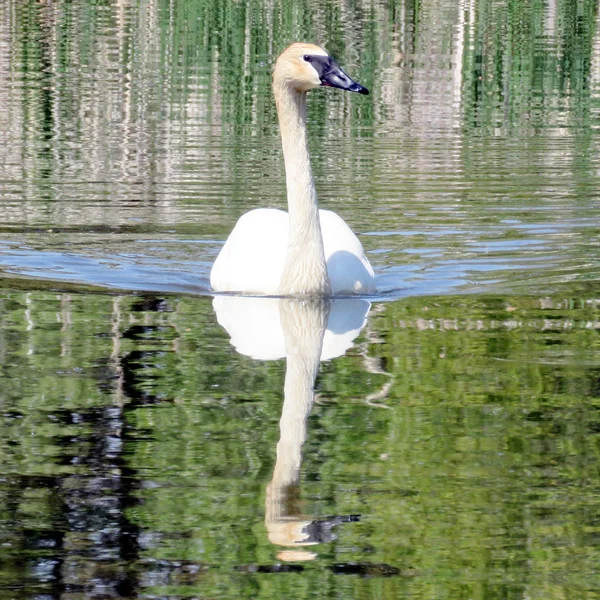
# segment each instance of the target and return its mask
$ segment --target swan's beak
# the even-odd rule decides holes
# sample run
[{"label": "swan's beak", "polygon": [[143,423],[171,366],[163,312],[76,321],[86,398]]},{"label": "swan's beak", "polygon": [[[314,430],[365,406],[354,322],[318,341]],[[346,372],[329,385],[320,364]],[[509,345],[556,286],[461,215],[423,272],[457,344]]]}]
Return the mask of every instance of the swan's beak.
[{"label": "swan's beak", "polygon": [[369,90],[353,80],[347,75],[333,58],[329,57],[321,57],[326,60],[320,60],[317,64],[313,63],[318,72],[322,86],[333,87],[365,95],[369,95]]}]

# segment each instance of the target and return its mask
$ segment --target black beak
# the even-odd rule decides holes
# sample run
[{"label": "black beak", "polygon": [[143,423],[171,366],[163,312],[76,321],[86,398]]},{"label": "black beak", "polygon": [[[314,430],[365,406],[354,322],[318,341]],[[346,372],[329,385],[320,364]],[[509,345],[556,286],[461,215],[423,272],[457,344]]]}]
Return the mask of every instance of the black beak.
[{"label": "black beak", "polygon": [[321,85],[324,86],[333,87],[365,95],[369,95],[369,90],[353,80],[343,71],[339,65],[333,58],[329,57],[313,56],[312,59],[313,65],[319,74]]}]

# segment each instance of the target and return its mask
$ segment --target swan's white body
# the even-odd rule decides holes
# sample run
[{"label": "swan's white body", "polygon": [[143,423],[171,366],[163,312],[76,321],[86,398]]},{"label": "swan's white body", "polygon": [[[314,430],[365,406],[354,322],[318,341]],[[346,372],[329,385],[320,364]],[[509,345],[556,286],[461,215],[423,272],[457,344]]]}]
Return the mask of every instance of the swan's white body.
[{"label": "swan's white body", "polygon": [[[286,211],[265,208],[252,210],[241,217],[226,242],[215,262],[211,274],[211,285],[214,290],[249,293],[263,295],[276,295],[280,293],[280,285],[286,259],[289,235],[289,217]],[[375,292],[374,273],[359,240],[342,218],[332,211],[318,210],[328,276],[333,294],[362,294]]]},{"label": "swan's white body", "polygon": [[[343,219],[331,211],[319,210],[310,164],[307,141],[306,122],[306,92],[322,84],[331,85],[322,79],[334,72],[334,85],[353,91],[368,92],[346,76],[322,48],[308,44],[293,44],[278,59],[274,73],[273,86],[280,126],[285,163],[289,213],[274,209],[259,209],[248,212],[240,218],[213,265],[210,279],[213,290],[261,295],[304,296],[328,296],[332,294],[367,294],[375,292],[374,274],[360,242]],[[318,70],[310,65],[313,60],[321,65]],[[318,71],[328,70],[321,78]]]}]

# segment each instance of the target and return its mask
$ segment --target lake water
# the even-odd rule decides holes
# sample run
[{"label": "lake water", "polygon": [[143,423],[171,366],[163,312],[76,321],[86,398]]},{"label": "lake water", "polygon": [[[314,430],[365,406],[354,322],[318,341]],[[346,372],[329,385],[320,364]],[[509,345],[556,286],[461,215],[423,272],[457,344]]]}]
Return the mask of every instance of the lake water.
[{"label": "lake water", "polygon": [[[595,0],[513,3],[488,0],[361,1],[110,0],[88,3],[6,0],[0,7],[0,478],[0,597],[13,598],[88,598],[501,599],[598,598],[600,585],[600,17]],[[378,294],[367,299],[308,302],[210,296],[209,269],[239,215],[258,206],[285,207],[285,183],[270,76],[275,56],[294,40],[321,42],[370,93],[370,97],[318,89],[308,99],[311,154],[321,206],[340,213],[360,237],[376,272]]]}]

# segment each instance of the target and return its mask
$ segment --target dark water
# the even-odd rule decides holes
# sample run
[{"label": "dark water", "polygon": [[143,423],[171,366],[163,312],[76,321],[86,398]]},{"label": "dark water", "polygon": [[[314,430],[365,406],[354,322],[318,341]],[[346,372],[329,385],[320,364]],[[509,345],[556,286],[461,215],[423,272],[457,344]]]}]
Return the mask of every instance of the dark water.
[{"label": "dark water", "polygon": [[[9,0],[0,5],[0,456],[0,596],[8,598],[519,598],[597,598],[600,585],[600,373],[599,303],[600,255],[600,38],[597,3],[590,0],[530,3],[333,1],[42,2]],[[361,238],[376,272],[379,295],[366,300],[307,303],[209,296],[209,268],[238,216],[252,207],[285,205],[283,166],[269,79],[274,58],[289,42],[299,39],[319,41],[372,93],[367,98],[320,89],[309,99],[311,151],[321,205],[341,214]]]}]

